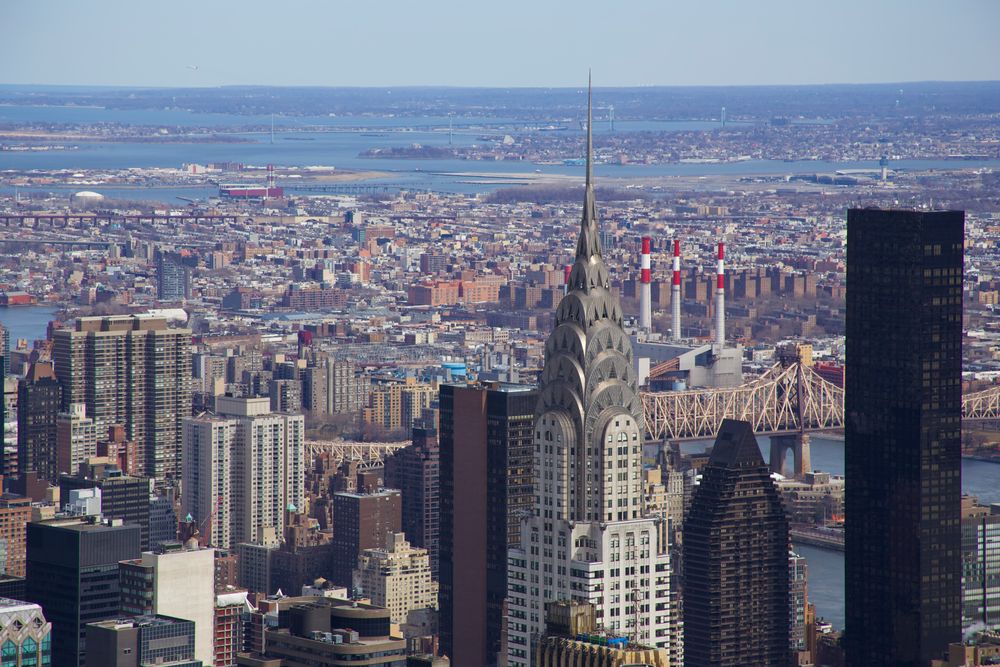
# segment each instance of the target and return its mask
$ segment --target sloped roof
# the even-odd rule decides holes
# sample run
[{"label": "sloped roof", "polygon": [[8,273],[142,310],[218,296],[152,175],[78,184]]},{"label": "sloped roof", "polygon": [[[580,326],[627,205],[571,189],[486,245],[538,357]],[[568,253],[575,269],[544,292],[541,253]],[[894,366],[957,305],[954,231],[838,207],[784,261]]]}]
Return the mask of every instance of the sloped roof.
[{"label": "sloped roof", "polygon": [[764,466],[765,464],[751,426],[749,422],[730,419],[724,419],[714,444],[708,464],[727,468]]}]

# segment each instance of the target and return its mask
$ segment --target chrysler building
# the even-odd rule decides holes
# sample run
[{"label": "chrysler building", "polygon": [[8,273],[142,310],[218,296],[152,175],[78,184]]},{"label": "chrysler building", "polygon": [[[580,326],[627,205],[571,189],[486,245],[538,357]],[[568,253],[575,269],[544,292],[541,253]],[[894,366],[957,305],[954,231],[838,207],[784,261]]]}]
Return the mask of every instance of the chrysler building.
[{"label": "chrysler building", "polygon": [[680,658],[679,628],[670,591],[670,561],[665,545],[658,544],[657,518],[643,517],[642,476],[643,417],[630,339],[623,329],[623,317],[619,299],[611,290],[609,272],[602,257],[593,181],[591,93],[588,89],[586,183],[581,228],[565,297],[558,306],[554,329],[547,340],[533,435],[535,507],[521,524],[521,545],[508,553],[508,662],[511,667],[528,667],[534,664],[533,647],[545,628],[545,603],[573,598],[595,604],[597,624],[611,636],[628,638],[631,642],[670,649],[672,661]]}]

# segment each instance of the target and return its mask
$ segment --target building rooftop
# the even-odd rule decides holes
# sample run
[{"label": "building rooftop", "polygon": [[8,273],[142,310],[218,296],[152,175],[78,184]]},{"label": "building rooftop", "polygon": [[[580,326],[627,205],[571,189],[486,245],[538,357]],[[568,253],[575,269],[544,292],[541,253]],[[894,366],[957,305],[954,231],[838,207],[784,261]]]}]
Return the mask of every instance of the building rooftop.
[{"label": "building rooftop", "polygon": [[4,597],[0,597],[0,613],[8,613],[40,609],[40,605],[33,603]]},{"label": "building rooftop", "polygon": [[382,488],[377,491],[369,493],[361,493],[350,491],[338,491],[332,495],[339,496],[357,498],[383,496],[399,495],[401,491],[394,489],[390,489]]},{"label": "building rooftop", "polygon": [[162,615],[138,615],[140,616],[125,617],[114,619],[109,619],[92,623],[90,625],[111,629],[121,629],[143,627],[167,626],[182,623],[194,623],[193,621]]},{"label": "building rooftop", "polygon": [[139,528],[138,524],[126,523],[121,519],[104,519],[94,516],[83,517],[79,516],[67,516],[36,522],[31,522],[51,527],[80,532],[95,532],[106,531],[118,528],[127,527]]},{"label": "building rooftop", "polygon": [[760,467],[765,465],[751,426],[748,422],[729,419],[724,419],[716,439],[709,462],[710,465],[718,465],[728,468],[748,466]]}]

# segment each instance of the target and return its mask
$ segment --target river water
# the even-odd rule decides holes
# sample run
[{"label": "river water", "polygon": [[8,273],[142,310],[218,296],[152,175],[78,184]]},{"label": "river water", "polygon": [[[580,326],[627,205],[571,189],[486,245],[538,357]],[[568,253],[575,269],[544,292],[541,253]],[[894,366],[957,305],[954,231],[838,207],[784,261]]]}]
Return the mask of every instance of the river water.
[{"label": "river water", "polygon": [[[505,183],[470,183],[469,171],[497,176],[528,173],[582,176],[581,167],[561,164],[547,165],[517,161],[479,161],[448,159],[372,159],[358,156],[369,149],[406,147],[415,144],[434,147],[465,146],[483,143],[482,136],[495,136],[525,128],[525,122],[501,117],[330,117],[277,117],[273,142],[269,131],[235,133],[242,143],[60,142],[77,146],[74,150],[0,151],[0,170],[60,169],[87,170],[163,167],[176,169],[186,163],[235,162],[254,165],[304,166],[321,165],[350,170],[389,172],[385,177],[365,182],[449,192],[474,193],[505,187]],[[270,116],[242,116],[223,114],[198,114],[180,110],[108,110],[84,107],[38,107],[0,106],[0,122],[90,123],[115,122],[158,127],[203,128],[256,126],[270,130]],[[783,175],[829,173],[839,169],[875,169],[876,162],[855,161],[841,162],[810,161],[751,160],[725,163],[640,165],[595,165],[595,172],[601,177],[631,179],[672,176],[749,175]],[[709,121],[650,121],[615,121],[615,132],[707,130],[718,125]],[[1000,168],[1000,160],[901,160],[892,163],[892,169],[911,170],[990,167]],[[128,190],[129,198],[173,201],[179,193],[168,190]],[[199,198],[216,194],[214,189],[192,189],[180,196]],[[567,134],[583,134],[578,125],[563,121]],[[609,132],[608,124],[595,121],[595,133]]]},{"label": "river water", "polygon": [[15,347],[17,339],[25,339],[29,341],[46,338],[47,323],[56,317],[57,308],[49,305],[0,307],[0,323],[9,330],[11,347]]}]

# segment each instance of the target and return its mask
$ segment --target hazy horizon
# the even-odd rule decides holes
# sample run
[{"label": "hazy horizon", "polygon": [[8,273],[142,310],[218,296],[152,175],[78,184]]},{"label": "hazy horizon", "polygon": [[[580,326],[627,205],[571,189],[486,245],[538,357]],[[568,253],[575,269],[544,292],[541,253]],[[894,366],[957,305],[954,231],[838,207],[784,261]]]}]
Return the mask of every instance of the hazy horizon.
[{"label": "hazy horizon", "polygon": [[58,1],[8,0],[0,5],[0,80],[9,85],[192,88],[253,85],[267,87],[578,88],[585,82],[587,67],[593,68],[595,85],[600,88],[789,86],[1000,81],[1000,42],[993,31],[1000,22],[1000,3],[989,1],[888,0],[878,3],[844,0],[834,8],[807,5],[791,0],[774,0],[764,5],[724,0],[704,4],[636,2],[623,6],[586,0],[569,5],[512,0],[501,7],[444,0],[430,5],[389,1],[374,11],[367,5],[300,0],[280,5],[263,1],[198,3],[193,0],[151,4],[111,0],[97,4]]},{"label": "hazy horizon", "polygon": [[[586,85],[539,85],[505,86],[426,84],[379,85],[265,84],[246,83],[207,85],[179,85],[99,84],[81,83],[77,84],[57,83],[16,83],[0,81],[0,88],[51,88],[111,90],[119,91],[131,89],[144,90],[250,88],[293,89],[340,89],[363,90],[409,89],[422,90],[535,90],[586,91]],[[593,91],[676,89],[792,88],[831,87],[871,87],[905,85],[1000,84],[1000,78],[990,79],[921,80],[872,81],[860,83],[854,82],[786,83],[764,84],[659,84],[637,85],[593,85]]]}]

